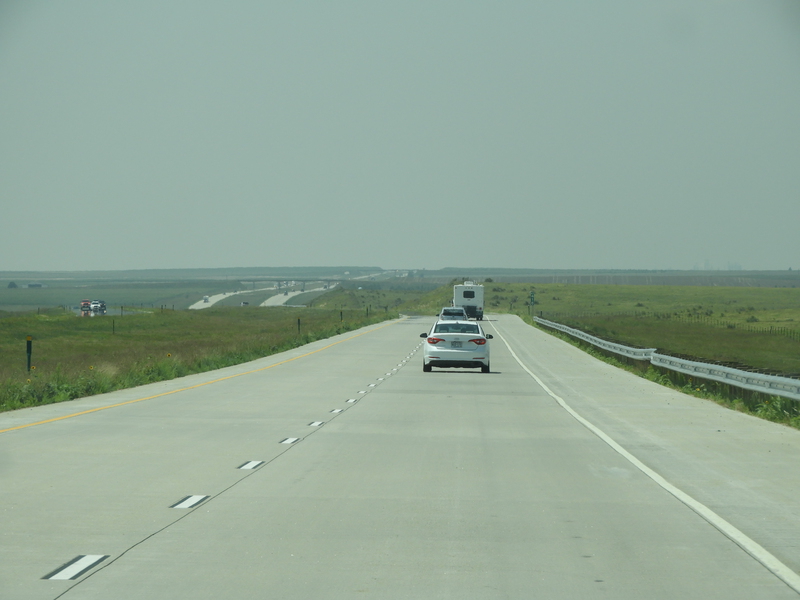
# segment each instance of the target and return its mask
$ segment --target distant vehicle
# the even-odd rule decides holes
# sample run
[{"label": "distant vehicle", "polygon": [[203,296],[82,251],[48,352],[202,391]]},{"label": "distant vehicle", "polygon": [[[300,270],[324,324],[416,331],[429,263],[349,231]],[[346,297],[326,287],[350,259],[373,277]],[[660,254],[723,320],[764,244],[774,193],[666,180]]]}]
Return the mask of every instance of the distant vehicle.
[{"label": "distant vehicle", "polygon": [[107,307],[105,301],[101,300],[81,300],[81,312],[84,316],[105,315],[107,312]]},{"label": "distant vehicle", "polygon": [[248,306],[249,304],[250,303],[246,301],[242,301],[241,304],[241,306]]},{"label": "distant vehicle", "polygon": [[461,320],[465,321],[468,320],[468,315],[463,307],[443,307],[438,317],[440,321],[449,320]]},{"label": "distant vehicle", "polygon": [[484,304],[484,287],[471,281],[465,281],[463,285],[454,285],[453,307],[464,307],[469,318],[473,318],[479,320],[483,320]]},{"label": "distant vehicle", "polygon": [[203,297],[203,302],[205,303],[209,303],[209,295],[208,297],[207,295]]},{"label": "distant vehicle", "polygon": [[490,354],[488,342],[493,336],[484,332],[479,324],[473,321],[437,321],[428,333],[423,333],[419,336],[426,339],[423,350],[423,372],[432,372],[432,367],[443,368],[480,368],[483,373],[490,373]]},{"label": "distant vehicle", "polygon": [[288,296],[288,291],[285,291],[284,294],[284,296]]}]

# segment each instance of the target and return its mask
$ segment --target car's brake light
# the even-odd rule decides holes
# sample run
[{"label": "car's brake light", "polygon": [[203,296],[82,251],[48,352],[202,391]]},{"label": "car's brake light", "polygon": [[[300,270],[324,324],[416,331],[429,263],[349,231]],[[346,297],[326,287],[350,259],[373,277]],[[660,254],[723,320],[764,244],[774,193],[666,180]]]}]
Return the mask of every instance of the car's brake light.
[{"label": "car's brake light", "polygon": [[478,338],[469,340],[471,342],[476,343],[476,345],[482,345],[486,344],[486,339],[482,338]]},{"label": "car's brake light", "polygon": [[446,341],[440,338],[432,337],[428,337],[427,340],[428,343],[434,345],[440,342]]}]

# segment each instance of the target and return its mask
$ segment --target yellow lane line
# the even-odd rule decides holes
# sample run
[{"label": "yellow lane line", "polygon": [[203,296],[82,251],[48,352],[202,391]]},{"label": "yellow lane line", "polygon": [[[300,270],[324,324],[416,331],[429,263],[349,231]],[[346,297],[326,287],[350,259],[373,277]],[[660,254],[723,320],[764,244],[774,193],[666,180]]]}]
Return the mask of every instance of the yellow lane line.
[{"label": "yellow lane line", "polygon": [[202,383],[158,394],[79,412],[54,418],[0,430],[0,434],[7,432],[67,419],[108,409],[124,406],[130,404],[161,397],[198,388],[204,386],[241,376],[251,374],[273,368],[311,355],[321,352],[334,346],[389,326],[399,321],[395,320],[387,324],[357,334],[330,344],[316,350],[264,367],[236,374],[223,377]]}]

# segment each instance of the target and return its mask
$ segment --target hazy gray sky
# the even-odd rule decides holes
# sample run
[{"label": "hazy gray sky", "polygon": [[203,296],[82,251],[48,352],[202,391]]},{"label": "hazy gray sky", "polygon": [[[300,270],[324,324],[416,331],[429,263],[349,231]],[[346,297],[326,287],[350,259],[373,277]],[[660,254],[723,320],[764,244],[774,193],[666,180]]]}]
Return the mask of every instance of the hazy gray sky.
[{"label": "hazy gray sky", "polygon": [[0,1],[0,270],[60,270],[246,266],[375,265],[387,268],[491,267],[650,269],[741,266],[747,269],[800,269],[800,3],[796,0],[618,0],[486,2],[202,2]]}]

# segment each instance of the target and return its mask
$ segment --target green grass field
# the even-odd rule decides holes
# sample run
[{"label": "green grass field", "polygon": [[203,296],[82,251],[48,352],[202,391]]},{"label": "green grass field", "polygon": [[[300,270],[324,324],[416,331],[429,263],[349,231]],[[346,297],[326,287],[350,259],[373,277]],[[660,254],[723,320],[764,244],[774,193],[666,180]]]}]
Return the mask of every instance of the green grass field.
[{"label": "green grass field", "polygon": [[605,315],[625,313],[669,313],[678,316],[701,316],[734,323],[759,323],[763,326],[782,326],[800,330],[800,288],[767,288],[676,286],[572,285],[561,284],[541,285],[507,284],[486,284],[487,310],[509,310],[510,305],[517,309],[528,301],[530,291],[535,293],[535,312],[547,318],[567,315],[586,314]]},{"label": "green grass field", "polygon": [[659,352],[672,355],[696,357],[704,362],[715,362],[742,368],[752,367],[767,372],[789,375],[800,374],[800,340],[781,335],[718,327],[700,322],[694,323],[640,316],[603,316],[593,317],[562,317],[559,322],[574,327],[607,340],[616,341],[634,346],[658,348]]},{"label": "green grass field", "polygon": [[[366,314],[360,310],[332,310],[295,308],[213,307],[199,311],[187,311],[127,309],[124,317],[114,316],[84,318],[54,310],[42,313],[11,316],[0,321],[0,410],[9,410],[38,404],[65,400],[238,364],[396,316],[396,312]],[[26,336],[33,336],[32,369],[27,371]]]},{"label": "green grass field", "polygon": [[530,308],[527,304],[530,291],[534,291],[536,303],[533,308],[536,315],[579,328],[602,338],[643,347],[654,347],[665,353],[690,356],[704,360],[736,364],[784,374],[800,373],[800,288],[767,288],[671,286],[539,285],[489,284],[487,309],[516,313],[527,317]]},{"label": "green grass field", "polygon": [[363,310],[369,309],[374,312],[394,311],[416,306],[420,299],[427,294],[421,290],[395,289],[382,289],[371,287],[364,289],[338,287],[328,293],[313,300],[313,306],[317,308]]}]

